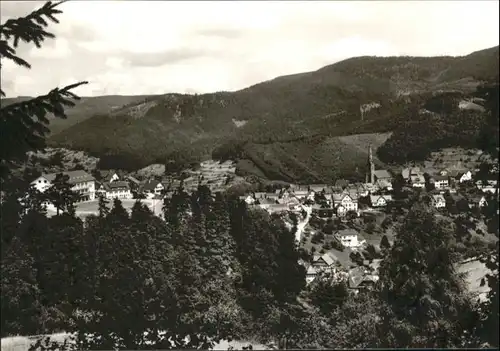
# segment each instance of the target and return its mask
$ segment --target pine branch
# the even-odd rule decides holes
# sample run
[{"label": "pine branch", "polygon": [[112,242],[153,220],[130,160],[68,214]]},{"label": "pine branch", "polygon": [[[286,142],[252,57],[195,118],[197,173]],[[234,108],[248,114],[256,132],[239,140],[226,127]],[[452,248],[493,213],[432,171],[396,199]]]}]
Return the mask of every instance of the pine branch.
[{"label": "pine branch", "polygon": [[[7,20],[4,24],[0,25],[0,59],[8,59],[13,61],[18,65],[28,68],[32,68],[29,63],[16,55],[16,50],[20,40],[26,43],[34,43],[39,49],[44,39],[56,37],[43,29],[49,25],[48,20],[58,24],[59,22],[54,16],[63,12],[55,8],[68,0],[57,2],[54,3],[50,1],[46,3],[39,9],[26,16]],[[5,94],[0,88],[0,96],[5,96]],[[13,40],[13,46],[9,45],[9,40]]]},{"label": "pine branch", "polygon": [[45,148],[45,137],[49,130],[47,126],[50,120],[46,117],[49,112],[58,118],[66,119],[65,107],[71,107],[75,105],[74,100],[81,100],[71,90],[79,86],[88,83],[86,81],[69,85],[61,89],[55,88],[47,94],[27,101],[14,103],[0,109],[0,129],[1,133],[0,144],[0,168],[7,168],[9,164],[21,160],[25,157],[27,151],[38,150]]}]

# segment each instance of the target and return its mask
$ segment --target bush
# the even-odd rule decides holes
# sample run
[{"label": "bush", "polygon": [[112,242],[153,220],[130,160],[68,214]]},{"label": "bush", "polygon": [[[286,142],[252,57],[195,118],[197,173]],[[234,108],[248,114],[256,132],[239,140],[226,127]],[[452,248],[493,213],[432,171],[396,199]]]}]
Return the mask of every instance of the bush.
[{"label": "bush", "polygon": [[311,242],[314,244],[318,244],[322,242],[325,238],[324,233],[319,231],[313,235]]},{"label": "bush", "polygon": [[368,234],[372,234],[375,230],[376,228],[375,224],[371,222],[367,224],[365,230]]},{"label": "bush", "polygon": [[331,248],[335,249],[341,252],[343,252],[344,251],[344,247],[341,243],[336,240],[332,240],[331,243]]}]

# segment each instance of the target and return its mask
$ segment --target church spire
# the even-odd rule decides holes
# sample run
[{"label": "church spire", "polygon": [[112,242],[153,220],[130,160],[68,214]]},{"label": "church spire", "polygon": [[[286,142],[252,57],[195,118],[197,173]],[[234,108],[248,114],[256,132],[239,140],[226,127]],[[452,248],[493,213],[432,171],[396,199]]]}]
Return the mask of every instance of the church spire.
[{"label": "church spire", "polygon": [[369,149],[368,164],[368,171],[366,177],[366,182],[369,183],[374,184],[374,174],[375,168],[373,160],[372,149],[371,145],[369,145]]}]

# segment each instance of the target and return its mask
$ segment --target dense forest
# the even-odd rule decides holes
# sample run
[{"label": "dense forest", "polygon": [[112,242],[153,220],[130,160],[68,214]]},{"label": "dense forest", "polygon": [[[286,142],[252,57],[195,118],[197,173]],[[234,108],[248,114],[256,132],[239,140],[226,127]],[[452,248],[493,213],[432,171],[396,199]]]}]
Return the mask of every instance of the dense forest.
[{"label": "dense forest", "polygon": [[487,307],[497,299],[498,281],[491,281],[492,295],[485,303],[478,303],[467,293],[463,278],[453,268],[459,257],[453,248],[455,231],[435,216],[435,211],[422,201],[416,202],[402,222],[396,242],[386,250],[376,289],[355,295],[348,292],[345,283],[326,278],[305,287],[305,268],[298,263],[300,258],[310,260],[310,253],[298,252],[294,242],[294,228],[288,229],[280,217],[260,210],[250,210],[239,200],[212,193],[204,187],[189,195],[179,188],[171,199],[164,199],[163,220],[153,215],[147,207],[138,201],[129,214],[117,199],[111,207],[100,198],[99,214],[82,220],[75,215],[63,178],[59,187],[62,212],[48,219],[42,204],[47,198],[32,188],[26,202],[18,203],[19,193],[9,193],[1,205],[2,221],[2,336],[50,333],[59,331],[76,332],[76,349],[137,349],[208,348],[221,339],[254,340],[263,343],[285,340],[287,348],[445,347],[474,347],[486,342],[498,346],[498,335],[490,331],[498,321],[498,310]]},{"label": "dense forest", "polygon": [[475,93],[467,97],[476,101],[485,110],[463,110],[459,108],[459,100],[466,97],[461,93],[448,94],[441,94],[429,97],[422,97],[420,101],[408,106],[405,114],[395,115],[393,119],[395,128],[391,137],[376,151],[380,160],[386,163],[396,163],[400,164],[410,161],[423,161],[434,151],[449,147],[473,148],[478,147],[490,153],[494,158],[498,158],[498,127],[500,122],[498,112],[499,86],[498,82],[489,82],[478,86]]}]

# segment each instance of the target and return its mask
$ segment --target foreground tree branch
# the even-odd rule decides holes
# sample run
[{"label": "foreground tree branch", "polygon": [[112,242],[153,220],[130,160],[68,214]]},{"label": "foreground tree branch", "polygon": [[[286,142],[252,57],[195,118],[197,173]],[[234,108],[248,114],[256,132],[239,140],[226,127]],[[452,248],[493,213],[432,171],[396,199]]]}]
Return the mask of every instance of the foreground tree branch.
[{"label": "foreground tree branch", "polygon": [[[64,107],[71,107],[75,105],[74,100],[81,99],[70,90],[87,83],[85,81],[69,85],[61,89],[55,88],[45,95],[26,101],[14,103],[6,106],[1,106],[0,113],[0,179],[4,178],[13,164],[24,159],[28,151],[40,150],[44,148],[46,136],[49,131],[47,114],[51,114],[57,118],[67,118]],[[54,34],[45,30],[49,22],[60,23],[55,16],[63,12],[56,7],[66,1],[54,2],[49,1],[45,5],[26,16],[8,20],[0,26],[0,60],[10,60],[22,67],[31,68],[31,64],[15,54],[20,40],[26,43],[34,43],[39,49],[43,40],[55,38]],[[0,95],[5,97],[5,92],[0,89]]]}]

